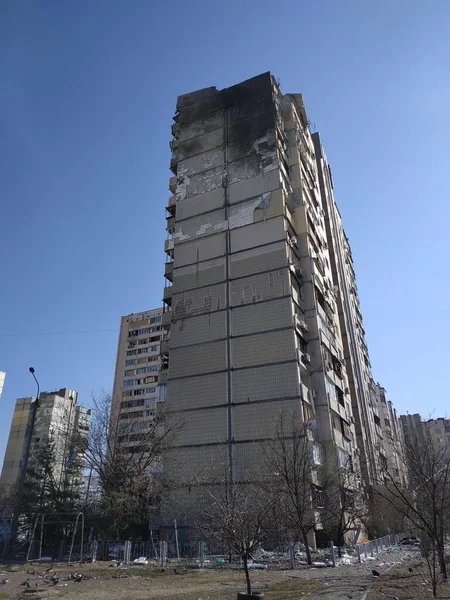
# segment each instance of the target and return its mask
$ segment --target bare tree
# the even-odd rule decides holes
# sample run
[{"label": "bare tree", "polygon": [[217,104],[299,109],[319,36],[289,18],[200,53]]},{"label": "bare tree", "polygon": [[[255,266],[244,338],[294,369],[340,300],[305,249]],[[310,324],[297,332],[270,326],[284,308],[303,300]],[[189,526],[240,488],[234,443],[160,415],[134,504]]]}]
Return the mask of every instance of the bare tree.
[{"label": "bare tree", "polygon": [[406,531],[411,524],[402,512],[398,510],[394,504],[372,490],[366,501],[367,510],[360,515],[360,519],[367,533],[369,539],[373,539],[400,532]]},{"label": "bare tree", "polygon": [[264,449],[265,463],[272,496],[277,500],[274,505],[281,525],[292,544],[302,541],[305,547],[308,565],[312,563],[308,535],[320,525],[319,509],[324,506],[324,491],[320,485],[320,464],[324,461],[323,448],[312,439],[312,435],[307,426],[297,413],[281,413],[276,424],[274,437]]},{"label": "bare tree", "polygon": [[382,480],[375,489],[375,493],[386,500],[410,522],[412,526],[419,534],[422,540],[424,555],[427,558],[435,596],[438,582],[436,573],[440,573],[442,580],[447,580],[447,569],[444,544],[449,523],[450,511],[450,459],[446,449],[435,445],[430,435],[426,434],[421,444],[412,444],[405,447],[405,454],[408,468],[409,480],[409,488],[403,487],[398,478],[394,476],[388,468],[383,469]]},{"label": "bare tree", "polygon": [[271,513],[272,501],[258,483],[252,482],[249,477],[241,477],[239,483],[234,480],[229,466],[225,463],[220,467],[216,468],[214,474],[208,478],[208,482],[201,485],[204,503],[196,525],[203,537],[211,543],[226,549],[229,553],[238,555],[242,561],[246,579],[247,594],[252,594],[252,586],[249,571],[249,560],[255,550],[259,547]]},{"label": "bare tree", "polygon": [[357,477],[353,469],[352,463],[349,460],[344,466],[340,467],[330,458],[327,465],[327,472],[323,483],[326,495],[325,506],[323,513],[323,522],[326,529],[338,547],[344,546],[346,534],[359,528],[362,524],[367,514],[367,506],[365,500],[362,495],[357,486]]},{"label": "bare tree", "polygon": [[84,452],[87,467],[91,474],[98,482],[100,490],[93,508],[103,529],[109,530],[117,536],[132,525],[148,523],[150,511],[158,507],[163,475],[162,468],[162,456],[183,424],[176,415],[167,416],[162,405],[157,405],[152,416],[144,420],[139,412],[123,412],[117,415],[111,413],[111,396],[105,393],[98,398],[92,398],[92,420],[89,439]]}]

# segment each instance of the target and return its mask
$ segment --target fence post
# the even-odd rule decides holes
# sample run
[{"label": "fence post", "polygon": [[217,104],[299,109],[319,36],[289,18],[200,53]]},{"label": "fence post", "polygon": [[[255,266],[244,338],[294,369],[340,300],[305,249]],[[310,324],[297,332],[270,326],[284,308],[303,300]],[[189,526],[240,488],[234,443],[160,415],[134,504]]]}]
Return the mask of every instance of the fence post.
[{"label": "fence post", "polygon": [[368,544],[366,544],[368,543],[364,544],[364,550],[366,561],[368,557],[368,548],[367,550]]},{"label": "fence post", "polygon": [[378,539],[376,539],[375,542],[375,546],[377,555],[379,554]]},{"label": "fence post", "polygon": [[200,568],[204,568],[204,563],[205,553],[204,542],[200,541],[202,542],[199,542],[199,564]]},{"label": "fence post", "polygon": [[164,567],[166,563],[167,553],[167,542],[165,541],[161,541],[160,544],[160,563],[162,567]]},{"label": "fence post", "polygon": [[125,564],[129,564],[131,556],[131,541],[125,541],[124,548],[124,562]]},{"label": "fence post", "polygon": [[374,556],[373,543],[374,542],[370,542],[370,554],[372,558]]},{"label": "fence post", "polygon": [[333,567],[336,567],[336,561],[334,545],[333,541],[330,541],[330,545],[329,543],[330,548],[332,564]]},{"label": "fence post", "polygon": [[97,540],[93,540],[92,543],[91,557],[91,561],[92,563],[96,561],[97,560],[98,542]]},{"label": "fence post", "polygon": [[178,521],[174,520],[174,524],[175,540],[177,556],[178,561],[180,561],[180,553],[179,544],[178,533],[177,522]]},{"label": "fence post", "polygon": [[289,552],[290,568],[293,569],[295,568],[295,561],[294,544],[292,543],[290,543],[289,548]]},{"label": "fence post", "polygon": [[358,562],[359,563],[363,562],[361,560],[361,550],[360,545],[357,545],[356,547]]}]

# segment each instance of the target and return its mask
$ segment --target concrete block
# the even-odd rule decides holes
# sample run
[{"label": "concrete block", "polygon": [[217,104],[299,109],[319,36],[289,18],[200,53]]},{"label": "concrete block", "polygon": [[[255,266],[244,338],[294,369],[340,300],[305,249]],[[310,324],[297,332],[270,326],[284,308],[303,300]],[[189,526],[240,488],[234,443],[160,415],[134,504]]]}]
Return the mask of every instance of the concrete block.
[{"label": "concrete block", "polygon": [[220,187],[197,196],[186,198],[184,200],[177,202],[176,211],[177,209],[177,223],[183,220],[224,206],[225,200],[225,189]]},{"label": "concrete block", "polygon": [[229,186],[229,201],[231,204],[269,192],[280,188],[281,186],[280,176],[278,170],[272,170],[272,171],[253,177],[239,181]]},{"label": "concrete block", "polygon": [[[235,336],[258,332],[272,329],[293,326],[292,303],[289,297],[268,302],[256,304],[250,304],[233,308],[231,315],[232,335]],[[245,279],[240,281],[247,281]]]},{"label": "concrete block", "polygon": [[246,227],[237,228],[231,232],[231,250],[233,253],[260,245],[263,240],[266,243],[285,240],[284,221],[283,217],[279,217],[251,224]]},{"label": "concrete block", "polygon": [[233,399],[234,403],[248,402],[250,403],[265,400],[287,397],[298,397],[300,402],[300,375],[298,366],[294,363],[286,363],[286,364],[255,368],[255,367],[233,372]]},{"label": "concrete block", "polygon": [[207,238],[199,239],[193,241],[182,245],[179,249],[175,249],[174,258],[174,268],[176,268],[190,264],[193,264],[199,261],[203,261],[225,255],[225,233],[218,233],[213,236],[208,236]]},{"label": "concrete block", "polygon": [[295,334],[293,329],[284,331],[243,337],[232,340],[232,347],[233,365],[235,368],[260,365],[266,363],[287,361],[296,359],[297,353],[295,347]]},{"label": "concrete block", "polygon": [[225,342],[221,341],[209,344],[205,344],[187,348],[176,348],[170,351],[169,380],[168,386],[170,390],[170,371],[176,373],[177,377],[187,377],[198,374],[224,370],[226,367],[226,351]]}]

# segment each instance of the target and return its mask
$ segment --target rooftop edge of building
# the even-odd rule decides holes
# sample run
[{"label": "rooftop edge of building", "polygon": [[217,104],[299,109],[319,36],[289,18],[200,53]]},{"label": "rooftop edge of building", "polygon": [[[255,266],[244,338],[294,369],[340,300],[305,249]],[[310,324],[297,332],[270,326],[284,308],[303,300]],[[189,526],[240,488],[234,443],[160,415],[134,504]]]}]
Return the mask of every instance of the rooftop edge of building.
[{"label": "rooftop edge of building", "polygon": [[210,87],[201,89],[178,96],[176,107],[177,114],[175,120],[181,122],[185,121],[190,122],[227,107],[252,99],[256,101],[262,101],[264,98],[264,91],[271,91],[273,83],[276,82],[271,73],[268,71],[229,87],[219,90],[215,87]]}]

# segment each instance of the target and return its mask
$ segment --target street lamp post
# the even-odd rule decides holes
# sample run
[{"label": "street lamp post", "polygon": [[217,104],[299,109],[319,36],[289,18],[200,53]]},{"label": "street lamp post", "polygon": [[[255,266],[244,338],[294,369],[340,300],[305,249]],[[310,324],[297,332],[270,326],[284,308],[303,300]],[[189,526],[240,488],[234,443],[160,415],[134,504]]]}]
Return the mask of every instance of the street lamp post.
[{"label": "street lamp post", "polygon": [[15,504],[13,516],[11,524],[11,532],[10,551],[12,552],[18,528],[19,517],[21,511],[25,480],[28,467],[28,463],[32,444],[32,438],[36,419],[37,409],[39,405],[40,388],[39,383],[35,375],[35,369],[31,366],[28,371],[32,374],[37,386],[37,395],[35,401],[31,403],[30,410],[29,425],[27,428],[25,450],[21,467],[18,489],[18,493]]}]

